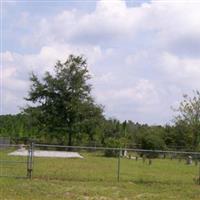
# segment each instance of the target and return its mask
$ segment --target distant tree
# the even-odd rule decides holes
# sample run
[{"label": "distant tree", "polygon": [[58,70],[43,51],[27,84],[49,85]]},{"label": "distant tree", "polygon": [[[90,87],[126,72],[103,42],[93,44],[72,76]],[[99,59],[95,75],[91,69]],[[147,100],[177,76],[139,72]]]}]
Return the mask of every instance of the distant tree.
[{"label": "distant tree", "polygon": [[142,149],[158,150],[162,150],[165,149],[164,134],[164,129],[162,127],[158,126],[149,126],[145,127],[145,126],[140,128],[140,131],[137,137],[137,143],[139,143]]},{"label": "distant tree", "polygon": [[17,114],[15,115],[0,115],[0,137],[9,137],[12,141],[16,141],[21,140],[21,142],[24,142],[28,139],[26,138],[34,137],[35,133],[39,132],[38,131],[36,125],[35,127],[31,126],[31,119],[26,116],[22,114]]},{"label": "distant tree", "polygon": [[111,140],[109,139],[111,138],[115,140],[119,140],[123,135],[123,130],[122,132],[120,121],[116,119],[111,119],[113,118],[106,120],[104,121],[103,130],[103,134],[101,139],[101,143],[106,146],[107,144],[107,140]]},{"label": "distant tree", "polygon": [[83,104],[83,108],[81,116],[81,130],[85,132],[87,136],[87,142],[92,146],[98,144],[102,134],[102,127],[104,119],[104,118],[103,114],[102,116],[103,110],[102,106],[96,104],[92,101],[88,102],[86,102]]},{"label": "distant tree", "polygon": [[194,150],[198,150],[200,148],[199,144],[200,146],[200,92],[198,91],[194,91],[194,93],[193,97],[191,97],[187,95],[183,95],[183,100],[180,104],[178,108],[179,109],[173,109],[177,112],[178,112],[177,116],[175,117],[175,121],[176,125],[180,127],[182,125],[186,126],[185,127],[185,131],[188,130],[188,137],[191,137],[192,139],[192,145]]},{"label": "distant tree", "polygon": [[[73,137],[79,132],[84,123],[86,123],[87,119],[91,118],[96,119],[93,115],[103,117],[102,114],[103,111],[100,105],[95,104],[93,99],[91,95],[91,86],[88,82],[90,76],[87,67],[87,63],[85,59],[81,56],[76,56],[70,55],[66,61],[62,63],[63,62],[58,61],[55,66],[53,74],[46,72],[41,80],[33,73],[32,73],[30,78],[31,86],[26,100],[35,104],[35,106],[29,106],[24,109],[24,113],[33,117],[37,119],[36,121],[45,132],[49,134],[52,133],[54,137],[60,135],[61,138],[65,134],[68,141],[68,145],[71,146],[73,141]],[[92,132],[90,129],[89,133],[91,136]]]}]

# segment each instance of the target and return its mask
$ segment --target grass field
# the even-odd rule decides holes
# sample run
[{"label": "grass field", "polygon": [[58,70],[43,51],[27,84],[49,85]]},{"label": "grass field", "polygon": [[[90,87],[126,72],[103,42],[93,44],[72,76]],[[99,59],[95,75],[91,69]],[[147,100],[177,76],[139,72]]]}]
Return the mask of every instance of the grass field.
[{"label": "grass field", "polygon": [[[10,178],[0,178],[0,199],[9,200],[21,199],[22,200],[30,200],[35,199],[39,200],[56,199],[83,199],[87,200],[94,199],[99,199],[103,200],[110,199],[144,199],[150,200],[154,199],[163,200],[169,199],[184,200],[200,200],[200,186],[195,183],[193,179],[198,176],[198,166],[192,165],[190,166],[186,165],[184,161],[178,163],[178,160],[162,159],[154,159],[151,166],[141,160],[136,161],[123,158],[120,163],[120,182],[117,182],[117,158],[106,158],[98,153],[82,153],[84,159],[43,158],[34,158],[34,167],[33,180]],[[6,173],[9,175],[26,175],[26,165],[18,163],[16,168],[1,169],[1,174]],[[12,157],[8,158],[20,161],[25,161],[26,158]],[[7,157],[5,153],[1,158],[4,156]]]}]

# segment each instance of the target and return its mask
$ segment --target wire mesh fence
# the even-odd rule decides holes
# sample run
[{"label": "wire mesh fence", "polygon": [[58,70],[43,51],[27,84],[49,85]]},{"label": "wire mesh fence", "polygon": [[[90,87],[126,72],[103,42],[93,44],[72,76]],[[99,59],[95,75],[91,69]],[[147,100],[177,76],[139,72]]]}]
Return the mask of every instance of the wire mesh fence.
[{"label": "wire mesh fence", "polygon": [[127,181],[153,183],[158,182],[168,184],[174,183],[178,184],[185,183],[191,184],[195,182],[200,184],[200,152],[168,151],[152,150],[138,149],[93,147],[69,146],[54,145],[34,144],[32,143],[28,145],[19,145],[1,144],[0,153],[0,176],[13,177],[24,177],[37,179],[52,180],[85,181]]},{"label": "wire mesh fence", "polygon": [[[167,184],[171,184],[174,183],[178,184],[187,183],[191,183],[191,184],[195,182],[199,183],[199,154],[194,152],[187,152],[167,151],[163,151],[155,150],[157,151],[149,150],[136,149],[134,150],[128,150],[126,156],[121,159],[120,180],[133,180],[136,182],[157,183],[156,182]],[[133,170],[129,170],[131,165]]]},{"label": "wire mesh fence", "polygon": [[31,161],[30,149],[30,145],[22,145],[4,144],[0,144],[0,177],[6,177],[25,178],[30,177],[30,169],[32,165],[30,165]]},{"label": "wire mesh fence", "polygon": [[199,163],[200,153],[196,152],[161,151],[157,150],[131,149],[108,148],[98,147],[62,146],[56,145],[46,145],[34,144],[34,170],[33,177],[45,179],[57,179],[79,181],[130,181],[161,182],[174,182],[181,183],[186,182],[191,183],[199,181]]},{"label": "wire mesh fence", "polygon": [[9,145],[10,143],[10,139],[5,137],[0,137],[0,150],[2,147],[2,149],[6,147],[6,145]]},{"label": "wire mesh fence", "polygon": [[80,147],[63,146],[35,145],[34,150],[35,148],[34,155],[34,168],[33,177],[37,178],[48,179],[56,179],[78,181],[100,181],[104,180],[109,181],[116,181],[117,166],[117,162],[116,158],[106,158],[104,155],[104,150],[100,149],[96,149],[91,147],[86,148]]}]

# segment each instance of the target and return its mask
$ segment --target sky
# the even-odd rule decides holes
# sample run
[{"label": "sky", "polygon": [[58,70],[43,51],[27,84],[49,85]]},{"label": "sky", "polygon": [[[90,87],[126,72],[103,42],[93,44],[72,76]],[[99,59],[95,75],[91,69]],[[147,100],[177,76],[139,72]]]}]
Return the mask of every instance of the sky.
[{"label": "sky", "polygon": [[91,82],[93,86],[92,93],[96,101],[104,106],[106,118],[112,117],[121,120],[131,120],[135,122],[154,124],[166,124],[171,123],[175,114],[171,109],[177,107],[182,99],[183,94],[192,95],[194,90],[200,90],[200,1],[196,0],[154,0],[148,1],[142,0],[138,1],[132,0],[126,1],[122,0],[74,1],[61,0],[55,1],[36,0],[24,1],[20,0],[10,1],[1,0],[1,72],[0,76],[1,92],[1,105],[0,114],[17,114],[26,103],[24,99],[30,86],[29,75],[33,70],[40,78],[45,71],[52,71],[57,60],[65,61],[70,54],[83,55],[87,59],[89,71],[92,76]]}]

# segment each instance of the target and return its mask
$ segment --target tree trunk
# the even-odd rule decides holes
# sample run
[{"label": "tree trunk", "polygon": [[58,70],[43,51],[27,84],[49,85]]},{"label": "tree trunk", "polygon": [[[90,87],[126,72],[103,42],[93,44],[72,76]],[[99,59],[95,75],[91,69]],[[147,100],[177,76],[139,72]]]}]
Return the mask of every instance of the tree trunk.
[{"label": "tree trunk", "polygon": [[[68,136],[68,146],[72,146],[72,133],[71,130],[68,134],[69,138]],[[70,147],[68,147],[68,151],[72,151],[72,148]]]}]

